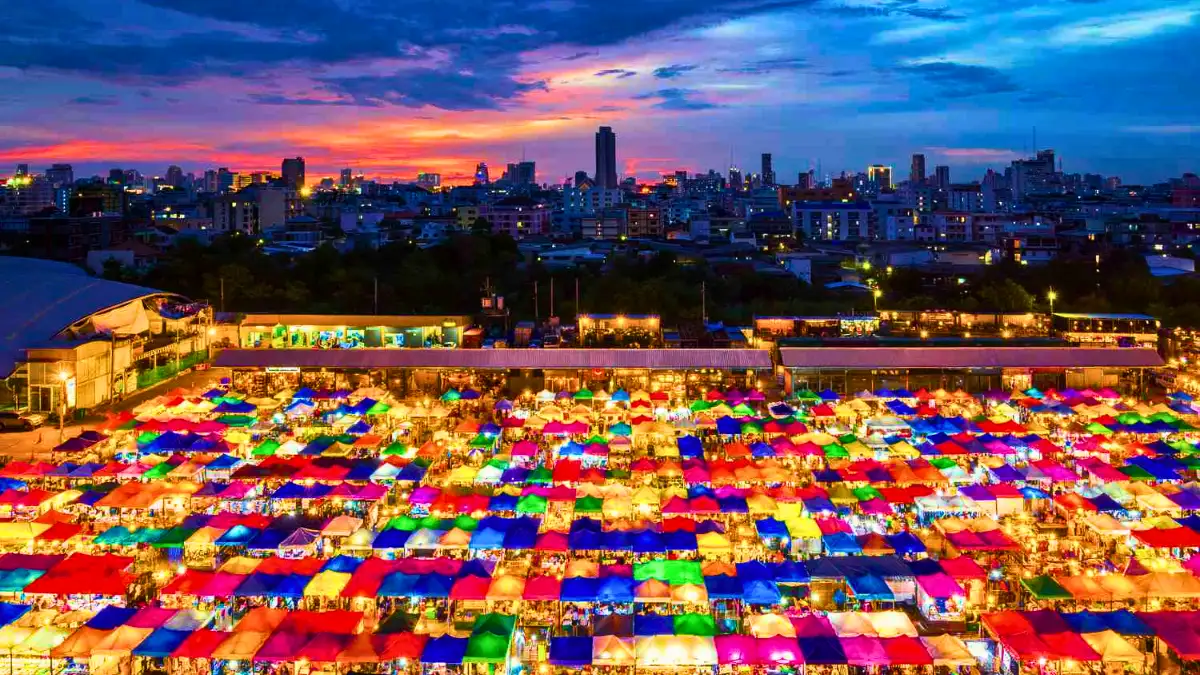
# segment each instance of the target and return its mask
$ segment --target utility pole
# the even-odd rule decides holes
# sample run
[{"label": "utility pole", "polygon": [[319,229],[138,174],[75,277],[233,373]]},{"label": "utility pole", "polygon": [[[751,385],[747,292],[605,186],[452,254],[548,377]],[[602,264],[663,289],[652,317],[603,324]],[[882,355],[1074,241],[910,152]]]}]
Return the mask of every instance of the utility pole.
[{"label": "utility pole", "polygon": [[535,323],[540,319],[539,310],[538,285],[539,286],[538,282],[535,281],[533,284],[533,299],[535,319]]},{"label": "utility pole", "polygon": [[223,276],[219,278],[220,286],[220,308],[222,313],[226,312],[225,311],[225,300],[224,281]]},{"label": "utility pole", "polygon": [[374,305],[373,314],[378,315],[379,311],[378,307],[379,291],[378,280],[377,276],[373,278],[374,284],[374,300],[373,307]]},{"label": "utility pole", "polygon": [[706,306],[706,281],[702,281],[701,289],[702,311],[702,321],[707,327],[708,321]]},{"label": "utility pole", "polygon": [[578,318],[580,314],[580,300],[579,283],[579,279],[580,278],[576,277],[575,282],[575,316],[577,328],[578,331]]},{"label": "utility pole", "polygon": [[549,304],[549,310],[548,317],[552,318],[555,316],[554,293],[554,279],[551,275],[550,281]]}]

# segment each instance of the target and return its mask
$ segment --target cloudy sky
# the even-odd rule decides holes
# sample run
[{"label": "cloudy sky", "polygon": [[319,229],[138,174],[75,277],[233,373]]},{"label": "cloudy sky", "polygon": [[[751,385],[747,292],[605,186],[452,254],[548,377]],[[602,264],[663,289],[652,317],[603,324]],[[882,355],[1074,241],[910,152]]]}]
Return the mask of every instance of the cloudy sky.
[{"label": "cloudy sky", "polygon": [[1200,38],[1200,0],[396,0],[41,0],[8,4],[0,27],[0,176],[22,161],[39,170],[56,160],[77,164],[77,175],[119,166],[161,174],[170,162],[194,171],[220,165],[236,170],[278,169],[281,156],[305,155],[313,179],[349,166],[371,177],[411,178],[420,170],[465,178],[481,159],[495,168],[524,156],[537,161],[539,181],[556,182],[582,168],[593,172],[594,129],[602,124],[616,128],[621,173],[647,179],[676,169],[725,171],[730,162],[756,172],[760,152],[772,152],[781,181],[818,164],[825,174],[887,162],[905,177],[911,152],[925,152],[929,166],[946,163],[962,181],[1030,151],[1035,126],[1039,146],[1057,148],[1068,171],[1120,174],[1128,181],[1158,181],[1200,168],[1200,91],[1190,67]]}]

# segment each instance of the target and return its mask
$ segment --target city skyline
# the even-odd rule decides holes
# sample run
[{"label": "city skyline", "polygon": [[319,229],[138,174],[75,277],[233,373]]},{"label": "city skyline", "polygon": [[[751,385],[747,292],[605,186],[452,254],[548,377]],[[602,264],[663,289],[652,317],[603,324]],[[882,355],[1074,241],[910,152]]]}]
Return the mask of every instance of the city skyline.
[{"label": "city skyline", "polygon": [[634,13],[586,0],[552,0],[534,5],[478,2],[449,18],[417,6],[396,17],[376,0],[333,6],[314,0],[242,4],[222,1],[180,8],[162,0],[124,0],[102,7],[76,0],[16,6],[0,36],[0,78],[8,84],[0,119],[0,165],[72,163],[79,175],[102,174],[116,165],[158,175],[172,163],[196,173],[223,165],[239,171],[278,170],[280,157],[305,156],[310,182],[350,167],[366,176],[412,180],[419,172],[440,172],[447,184],[470,182],[479,161],[495,167],[527,157],[537,162],[539,182],[554,183],[594,166],[594,131],[608,125],[618,134],[617,173],[645,180],[678,170],[725,172],[730,161],[749,174],[769,152],[780,182],[791,183],[799,171],[821,166],[823,175],[883,163],[905,178],[913,152],[971,178],[1033,153],[1033,144],[1056,148],[1067,172],[1119,175],[1128,182],[1154,183],[1190,170],[1200,147],[1196,89],[1176,86],[1175,61],[1200,34],[1200,2],[1038,0],[1016,11],[1003,2],[752,0],[722,5],[664,0]]}]

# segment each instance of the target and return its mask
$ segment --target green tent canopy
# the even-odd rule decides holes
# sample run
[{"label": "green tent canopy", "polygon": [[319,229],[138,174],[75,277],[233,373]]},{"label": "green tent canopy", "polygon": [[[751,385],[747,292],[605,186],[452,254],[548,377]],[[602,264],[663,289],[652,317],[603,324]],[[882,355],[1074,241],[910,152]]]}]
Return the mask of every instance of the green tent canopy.
[{"label": "green tent canopy", "polygon": [[274,455],[281,445],[276,439],[266,439],[256,447],[254,449],[252,453],[255,456],[270,456]]},{"label": "green tent canopy", "polygon": [[530,473],[526,480],[526,484],[541,484],[546,485],[553,482],[551,470],[544,466],[539,466]]},{"label": "green tent canopy", "polygon": [[197,530],[176,526],[164,532],[152,545],[155,548],[170,548],[175,549],[182,548],[187,539]]},{"label": "green tent canopy", "polygon": [[468,532],[474,532],[478,527],[478,521],[466,515],[458,515],[453,522],[453,527]]},{"label": "green tent canopy", "polygon": [[1069,600],[1073,598],[1072,594],[1064,588],[1050,576],[1046,575],[1039,576],[1027,579],[1022,579],[1021,583],[1031,594],[1035,599],[1042,600]]},{"label": "green tent canopy", "polygon": [[601,498],[592,496],[584,496],[576,499],[574,509],[578,513],[598,513],[602,512],[603,501]]},{"label": "green tent canopy", "polygon": [[249,427],[254,425],[257,421],[255,417],[247,415],[222,415],[216,419],[217,422],[230,427]]},{"label": "green tent canopy", "polygon": [[587,389],[582,389],[574,394],[574,400],[579,401],[588,401],[593,400],[594,396],[593,392]]},{"label": "green tent canopy", "polygon": [[675,616],[673,623],[673,631],[675,635],[689,635],[705,637],[712,637],[717,634],[714,616],[708,614],[688,613]]},{"label": "green tent canopy", "polygon": [[547,509],[547,501],[544,497],[534,494],[528,494],[522,496],[518,501],[516,509],[518,513],[530,514],[535,513],[545,513]]},{"label": "green tent canopy", "polygon": [[1136,465],[1126,465],[1116,469],[1127,476],[1132,480],[1154,480],[1154,476],[1145,469]]},{"label": "green tent canopy", "polygon": [[441,396],[441,400],[445,402],[455,402],[460,400],[461,396],[460,392],[456,389],[450,389]]},{"label": "green tent canopy", "polygon": [[420,526],[420,521],[411,517],[406,515],[395,517],[389,520],[383,529],[396,529],[411,532],[416,531]]}]

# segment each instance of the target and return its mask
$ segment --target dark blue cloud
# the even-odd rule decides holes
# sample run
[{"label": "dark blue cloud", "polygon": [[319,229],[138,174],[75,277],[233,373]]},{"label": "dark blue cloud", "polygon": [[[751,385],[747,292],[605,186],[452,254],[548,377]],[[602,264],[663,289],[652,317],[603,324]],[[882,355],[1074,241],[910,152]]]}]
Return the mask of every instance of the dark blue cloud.
[{"label": "dark blue cloud", "polygon": [[606,69],[594,73],[594,76],[599,77],[615,76],[619,79],[624,79],[638,75],[636,71],[621,69]]},{"label": "dark blue cloud", "polygon": [[986,66],[968,65],[947,61],[925,63],[917,65],[897,67],[895,70],[901,73],[915,76],[932,85],[940,96],[948,98],[966,98],[985,95],[1014,92],[1021,89],[1009,75],[998,69]]},{"label": "dark blue cloud", "polygon": [[[569,5],[526,2],[522,0],[459,0],[450,12],[436,3],[397,3],[392,0],[357,0],[349,3],[324,0],[208,0],[186,4],[175,0],[129,0],[151,25],[156,17],[186,27],[186,31],[159,30],[152,34],[124,33],[118,41],[110,38],[125,27],[104,5],[87,0],[50,0],[7,7],[0,29],[0,67],[70,73],[109,81],[173,86],[211,76],[262,77],[275,67],[315,68],[383,59],[413,62],[414,67],[437,61],[445,79],[441,87],[432,75],[402,68],[386,76],[339,77],[322,80],[324,88],[358,105],[428,105],[450,109],[490,108],[545,84],[518,81],[522,54],[537,49],[562,46],[580,49],[567,59],[583,59],[597,47],[614,45],[665,27],[702,25],[740,16],[813,4],[811,0],[646,0],[634,10],[609,0],[571,0]],[[314,105],[311,99],[285,96],[263,100],[273,104]]]},{"label": "dark blue cloud", "polygon": [[717,72],[723,73],[757,75],[778,71],[797,70],[807,69],[811,66],[805,58],[777,58],[775,59],[767,59],[747,62],[739,66],[723,68],[719,68]]},{"label": "dark blue cloud", "polygon": [[672,79],[677,78],[689,72],[696,70],[700,66],[692,64],[674,64],[667,66],[658,68],[653,71],[654,77],[658,79]]},{"label": "dark blue cloud", "polygon": [[658,101],[652,106],[663,110],[686,111],[695,111],[712,109],[722,107],[721,105],[702,100],[694,99],[696,93],[694,90],[678,88],[666,88],[633,96],[634,100],[651,101]]}]

